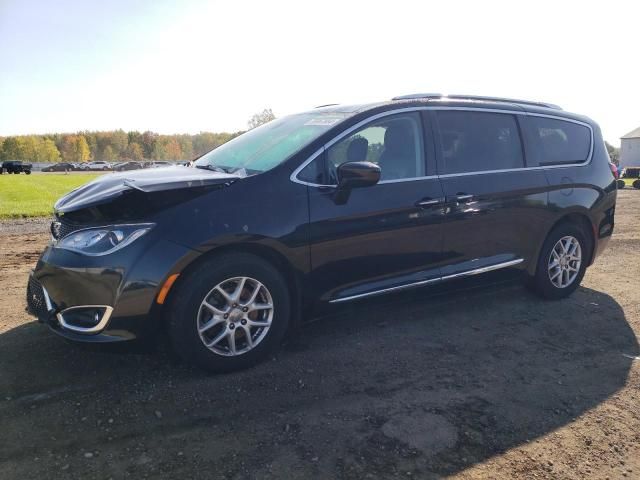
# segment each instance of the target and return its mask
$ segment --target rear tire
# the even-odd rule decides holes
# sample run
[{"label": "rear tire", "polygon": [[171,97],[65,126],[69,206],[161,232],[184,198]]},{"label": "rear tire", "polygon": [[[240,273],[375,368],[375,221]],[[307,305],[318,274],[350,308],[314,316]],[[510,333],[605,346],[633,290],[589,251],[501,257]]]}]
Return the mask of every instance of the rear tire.
[{"label": "rear tire", "polygon": [[272,265],[255,255],[240,253],[233,253],[209,258],[181,279],[173,295],[169,311],[168,328],[173,348],[182,358],[206,370],[214,372],[229,372],[250,367],[278,348],[287,330],[291,314],[289,289],[283,277]]},{"label": "rear tire", "polygon": [[616,181],[617,187],[620,190],[625,188],[626,185],[624,181],[620,179]]},{"label": "rear tire", "polygon": [[640,189],[640,179],[636,180],[632,183],[633,188],[638,189]]},{"label": "rear tire", "polygon": [[546,299],[561,299],[567,297],[577,289],[584,276],[592,247],[582,228],[574,224],[564,223],[554,228],[549,234],[543,245],[537,262],[536,273],[530,280],[529,285],[535,293]]}]

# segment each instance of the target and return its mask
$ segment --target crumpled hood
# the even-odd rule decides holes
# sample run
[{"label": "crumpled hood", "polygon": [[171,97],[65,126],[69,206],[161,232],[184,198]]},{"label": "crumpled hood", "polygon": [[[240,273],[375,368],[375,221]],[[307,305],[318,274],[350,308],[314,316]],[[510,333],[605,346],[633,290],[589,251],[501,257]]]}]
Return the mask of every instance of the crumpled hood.
[{"label": "crumpled hood", "polygon": [[55,211],[59,213],[66,213],[108,202],[121,195],[128,190],[138,190],[146,193],[207,186],[221,184],[229,184],[239,179],[238,175],[230,174],[195,168],[178,166],[172,167],[154,168],[129,172],[106,174],[76,189],[59,199],[54,206]]}]

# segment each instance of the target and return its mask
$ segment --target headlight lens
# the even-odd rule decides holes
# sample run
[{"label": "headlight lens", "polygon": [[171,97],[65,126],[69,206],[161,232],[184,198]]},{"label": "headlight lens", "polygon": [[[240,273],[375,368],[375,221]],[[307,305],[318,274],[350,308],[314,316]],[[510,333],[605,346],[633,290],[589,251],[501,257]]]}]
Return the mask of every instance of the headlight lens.
[{"label": "headlight lens", "polygon": [[62,239],[57,243],[56,248],[61,248],[92,256],[97,256],[109,254],[121,249],[128,245],[145,234],[153,228],[154,224],[132,224],[128,225],[118,225],[80,230],[70,234]]}]

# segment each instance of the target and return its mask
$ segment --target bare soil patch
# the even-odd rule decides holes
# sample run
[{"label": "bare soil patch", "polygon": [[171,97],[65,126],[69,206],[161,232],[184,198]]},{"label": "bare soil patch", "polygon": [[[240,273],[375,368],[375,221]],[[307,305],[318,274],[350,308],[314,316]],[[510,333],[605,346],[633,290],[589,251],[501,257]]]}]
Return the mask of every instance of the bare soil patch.
[{"label": "bare soil patch", "polygon": [[116,354],[69,345],[26,315],[24,298],[27,275],[48,239],[47,222],[0,223],[0,479],[33,478],[345,478],[564,478],[640,478],[640,252],[640,191],[624,190],[619,195],[615,234],[603,256],[589,269],[581,288],[570,298],[559,302],[542,301],[514,282],[432,296],[424,290],[341,307],[325,313],[323,318],[303,328],[299,337],[266,363],[238,374],[210,376],[179,363],[163,352]]}]

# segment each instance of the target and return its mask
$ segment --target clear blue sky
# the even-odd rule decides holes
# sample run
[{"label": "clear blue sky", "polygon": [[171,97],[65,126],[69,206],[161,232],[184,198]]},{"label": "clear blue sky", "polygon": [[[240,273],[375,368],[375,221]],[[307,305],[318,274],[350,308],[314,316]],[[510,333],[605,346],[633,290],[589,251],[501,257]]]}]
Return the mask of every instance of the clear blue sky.
[{"label": "clear blue sky", "polygon": [[398,94],[427,91],[508,96],[549,101],[591,117],[602,125],[606,139],[617,145],[620,136],[640,125],[640,65],[637,54],[640,2],[565,2],[544,0],[526,3],[507,1],[378,2],[224,1],[142,1],[0,0],[0,135],[116,129],[157,131],[161,133],[238,130],[244,128],[250,115],[268,106],[279,116],[326,103],[355,103],[389,98]]}]

